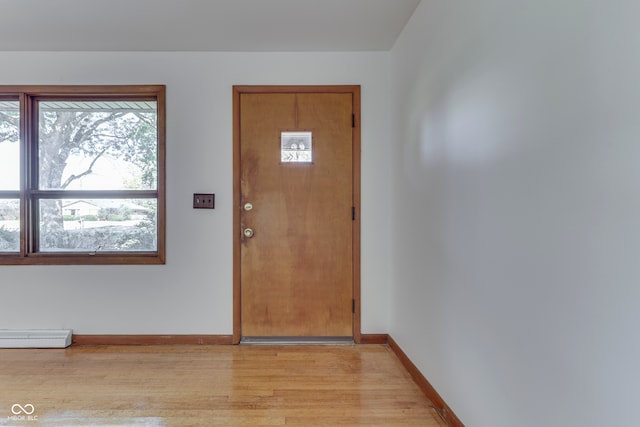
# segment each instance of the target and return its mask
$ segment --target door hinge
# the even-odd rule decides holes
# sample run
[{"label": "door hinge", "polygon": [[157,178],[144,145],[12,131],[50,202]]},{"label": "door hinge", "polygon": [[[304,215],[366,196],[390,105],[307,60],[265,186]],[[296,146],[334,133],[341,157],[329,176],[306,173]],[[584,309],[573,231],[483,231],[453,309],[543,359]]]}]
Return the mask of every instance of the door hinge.
[{"label": "door hinge", "polygon": [[355,128],[355,114],[352,114],[352,128]]},{"label": "door hinge", "polygon": [[355,221],[356,212],[355,207],[352,207],[352,221]]},{"label": "door hinge", "polygon": [[355,299],[352,299],[352,313],[356,314],[355,313],[355,307],[356,309]]}]

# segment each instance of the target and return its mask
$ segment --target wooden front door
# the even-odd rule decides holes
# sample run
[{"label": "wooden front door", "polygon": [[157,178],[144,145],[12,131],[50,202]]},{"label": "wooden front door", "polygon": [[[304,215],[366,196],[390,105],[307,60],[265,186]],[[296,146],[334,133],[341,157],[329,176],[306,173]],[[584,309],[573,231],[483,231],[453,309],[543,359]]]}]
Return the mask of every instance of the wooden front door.
[{"label": "wooden front door", "polygon": [[358,292],[354,291],[355,269],[359,267],[357,252],[359,247],[353,240],[359,237],[357,215],[359,209],[355,161],[359,164],[359,144],[353,145],[360,91],[355,87],[277,87],[235,87],[234,91],[236,156],[236,258],[236,323],[233,336],[270,338],[283,337],[353,337],[355,304]]}]

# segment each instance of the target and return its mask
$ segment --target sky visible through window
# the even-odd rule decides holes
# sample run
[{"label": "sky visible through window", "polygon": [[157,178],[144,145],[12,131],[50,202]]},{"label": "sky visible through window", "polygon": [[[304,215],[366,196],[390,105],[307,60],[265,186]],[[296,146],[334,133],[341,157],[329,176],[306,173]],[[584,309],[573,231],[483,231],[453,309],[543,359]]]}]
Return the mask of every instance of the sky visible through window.
[{"label": "sky visible through window", "polygon": [[[130,182],[139,174],[139,169],[130,163],[120,159],[105,156],[97,161],[93,168],[93,172],[82,179],[71,183],[67,190],[80,190],[88,188],[100,190],[107,189],[123,189],[128,187]],[[0,190],[18,191],[20,183],[20,147],[17,142],[1,141],[0,146]],[[85,170],[93,159],[79,155],[71,155],[67,160],[67,164],[62,178],[65,179],[76,171]]]}]

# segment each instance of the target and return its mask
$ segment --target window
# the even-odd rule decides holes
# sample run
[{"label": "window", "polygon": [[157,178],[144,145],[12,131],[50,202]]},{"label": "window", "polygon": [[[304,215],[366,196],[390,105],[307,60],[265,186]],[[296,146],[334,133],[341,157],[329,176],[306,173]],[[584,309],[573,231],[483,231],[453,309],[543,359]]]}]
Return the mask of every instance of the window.
[{"label": "window", "polygon": [[312,132],[307,131],[293,132],[283,131],[285,132],[281,132],[281,163],[312,163]]},{"label": "window", "polygon": [[164,193],[165,113],[165,86],[0,86],[0,264],[164,264],[165,197]]}]

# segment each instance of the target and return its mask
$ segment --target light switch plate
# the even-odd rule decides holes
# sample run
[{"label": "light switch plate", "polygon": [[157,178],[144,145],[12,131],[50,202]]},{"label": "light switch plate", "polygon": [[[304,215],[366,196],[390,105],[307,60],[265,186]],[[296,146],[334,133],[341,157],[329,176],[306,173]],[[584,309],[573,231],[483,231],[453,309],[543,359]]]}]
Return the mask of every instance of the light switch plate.
[{"label": "light switch plate", "polygon": [[193,209],[214,209],[215,205],[215,194],[211,193],[193,193]]}]

